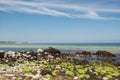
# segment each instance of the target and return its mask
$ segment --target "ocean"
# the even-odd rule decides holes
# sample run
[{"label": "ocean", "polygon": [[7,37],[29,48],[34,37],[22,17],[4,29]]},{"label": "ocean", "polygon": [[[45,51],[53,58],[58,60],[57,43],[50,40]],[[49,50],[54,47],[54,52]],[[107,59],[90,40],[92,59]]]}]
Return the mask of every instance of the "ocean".
[{"label": "ocean", "polygon": [[74,53],[78,51],[89,51],[93,53],[94,53],[99,50],[105,50],[113,53],[116,54],[120,55],[120,43],[35,43],[21,44],[6,44],[0,43],[0,50],[10,51],[8,50],[15,51],[28,50],[32,50],[36,52],[38,48],[40,48],[44,49],[49,47],[53,47],[59,49],[61,52],[66,53]]}]

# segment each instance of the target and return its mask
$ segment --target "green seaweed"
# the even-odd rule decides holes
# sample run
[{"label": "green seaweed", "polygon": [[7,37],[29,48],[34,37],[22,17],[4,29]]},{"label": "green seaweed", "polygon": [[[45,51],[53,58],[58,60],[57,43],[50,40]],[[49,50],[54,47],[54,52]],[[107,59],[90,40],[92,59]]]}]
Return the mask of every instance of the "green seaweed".
[{"label": "green seaweed", "polygon": [[23,70],[23,71],[27,73],[31,71],[32,70],[28,67],[24,67]]}]

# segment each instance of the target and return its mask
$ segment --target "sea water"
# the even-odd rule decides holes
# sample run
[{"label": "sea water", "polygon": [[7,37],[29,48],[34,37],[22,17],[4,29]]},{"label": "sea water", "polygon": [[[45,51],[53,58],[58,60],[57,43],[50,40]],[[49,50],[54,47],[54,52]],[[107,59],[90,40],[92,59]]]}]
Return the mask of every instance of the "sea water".
[{"label": "sea water", "polygon": [[99,50],[105,50],[111,52],[115,54],[120,54],[120,43],[35,43],[21,44],[4,44],[0,43],[0,50],[4,50],[7,51],[11,50],[14,51],[29,50],[37,51],[38,48],[40,48],[44,49],[49,47],[53,47],[58,49],[64,53],[74,53],[78,51],[89,51],[94,53]]}]

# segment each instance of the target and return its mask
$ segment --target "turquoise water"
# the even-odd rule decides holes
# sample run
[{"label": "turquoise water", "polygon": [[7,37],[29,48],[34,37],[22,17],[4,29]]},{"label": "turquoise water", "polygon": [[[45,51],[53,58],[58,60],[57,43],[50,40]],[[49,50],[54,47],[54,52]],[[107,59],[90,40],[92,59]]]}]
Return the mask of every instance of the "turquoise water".
[{"label": "turquoise water", "polygon": [[114,53],[119,54],[120,52],[120,43],[30,43],[32,44],[28,43],[30,44],[0,44],[0,49],[8,50],[12,50],[11,49],[16,51],[17,50],[21,50],[26,49],[24,50],[28,49],[32,49],[36,51],[38,48],[44,48],[42,49],[49,47],[53,47],[59,49],[64,52],[69,52],[73,53],[77,51],[83,51],[83,50],[92,52],[96,52],[98,50],[104,50]]}]

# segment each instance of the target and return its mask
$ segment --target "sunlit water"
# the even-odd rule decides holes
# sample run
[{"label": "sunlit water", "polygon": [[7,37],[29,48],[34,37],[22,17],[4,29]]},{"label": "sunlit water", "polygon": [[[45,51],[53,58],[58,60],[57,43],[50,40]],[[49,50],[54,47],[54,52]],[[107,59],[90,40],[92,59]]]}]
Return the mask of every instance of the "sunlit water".
[{"label": "sunlit water", "polygon": [[94,53],[95,52],[99,50],[105,50],[113,53],[118,54],[120,53],[120,43],[33,43],[31,44],[0,44],[0,49],[7,50],[5,51],[11,50],[15,51],[24,50],[30,50],[31,49],[35,51],[39,48],[43,48],[44,49],[49,47],[53,47],[58,49],[62,51],[62,52],[71,53],[75,53],[77,51],[89,51]]},{"label": "sunlit water", "polygon": [[[93,53],[94,53],[99,50],[105,50],[117,55],[116,59],[115,57],[116,61],[120,62],[120,43],[33,43],[35,44],[31,43],[33,44],[0,44],[0,50],[11,51],[21,51],[25,50],[23,51],[33,50],[35,53],[39,47],[40,48],[45,49],[49,47],[53,47],[58,49],[63,53],[75,53],[79,51],[89,51]],[[100,60],[97,60],[97,57],[91,56],[93,57],[86,58],[82,58],[78,57],[77,59],[84,60],[89,60],[91,62],[99,62],[104,60],[115,59],[113,58],[106,58],[102,57],[102,58],[99,57]]]}]

